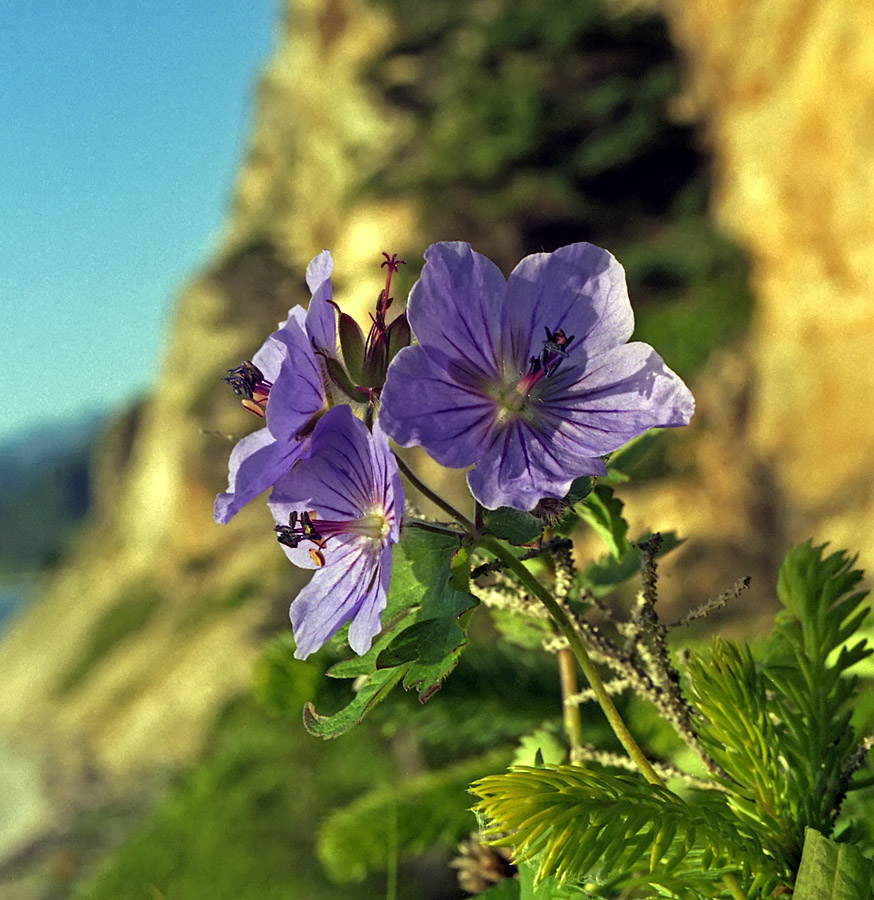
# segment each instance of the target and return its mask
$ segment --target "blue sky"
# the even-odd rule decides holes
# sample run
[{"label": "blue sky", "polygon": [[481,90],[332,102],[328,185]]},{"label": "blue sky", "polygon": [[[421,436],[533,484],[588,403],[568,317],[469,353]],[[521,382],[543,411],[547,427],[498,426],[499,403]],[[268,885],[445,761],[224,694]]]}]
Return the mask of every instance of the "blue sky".
[{"label": "blue sky", "polygon": [[76,0],[4,0],[0,5],[0,346],[3,374],[0,395],[0,442],[33,423],[119,406],[145,390],[154,378],[169,311],[183,279],[205,261],[220,232],[249,129],[256,78],[273,47],[278,21],[278,0]]}]

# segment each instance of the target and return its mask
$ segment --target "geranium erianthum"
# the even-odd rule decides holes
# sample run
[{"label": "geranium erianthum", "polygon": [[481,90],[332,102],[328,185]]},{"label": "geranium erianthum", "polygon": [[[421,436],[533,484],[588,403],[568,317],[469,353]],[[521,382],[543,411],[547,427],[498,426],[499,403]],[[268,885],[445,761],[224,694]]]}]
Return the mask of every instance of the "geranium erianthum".
[{"label": "geranium erianthum", "polygon": [[372,436],[362,422],[353,416],[349,406],[336,406],[318,421],[311,439],[310,454],[277,483],[268,502],[276,521],[278,539],[290,560],[298,566],[317,570],[307,585],[298,593],[289,610],[296,644],[295,657],[303,659],[323,646],[346,622],[350,622],[348,641],[354,653],[365,654],[380,629],[380,616],[385,607],[391,568],[391,545],[399,540],[403,493],[397,466],[385,435],[376,424]]},{"label": "geranium erianthum", "polygon": [[386,433],[402,446],[421,445],[440,464],[456,468],[475,466],[466,476],[473,496],[486,508],[509,506],[529,511],[544,497],[564,497],[576,476],[604,474],[603,457],[650,428],[687,425],[694,410],[694,400],[687,387],[648,344],[627,342],[635,326],[622,267],[609,252],[583,242],[523,258],[506,281],[497,266],[462,242],[433,244],[425,253],[426,265],[410,296],[406,313],[419,344],[400,351],[391,366],[382,393],[379,420]]},{"label": "geranium erianthum", "polygon": [[214,520],[224,525],[246,504],[276,482],[307,450],[310,435],[317,419],[329,406],[323,371],[315,350],[325,354],[335,354],[337,341],[334,311],[330,304],[332,261],[329,251],[324,251],[311,261],[307,269],[307,279],[312,295],[308,310],[298,306],[289,311],[288,318],[265,342],[253,359],[230,371],[225,379],[242,398],[244,407],[267,421],[265,427],[241,439],[230,455],[228,490],[215,499]]}]

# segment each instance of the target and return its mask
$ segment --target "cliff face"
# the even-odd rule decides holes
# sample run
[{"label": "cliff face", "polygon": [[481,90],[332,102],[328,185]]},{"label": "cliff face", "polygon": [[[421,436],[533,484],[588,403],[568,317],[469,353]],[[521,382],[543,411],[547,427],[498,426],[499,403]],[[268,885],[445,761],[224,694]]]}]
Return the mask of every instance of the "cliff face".
[{"label": "cliff face", "polygon": [[874,218],[871,214],[874,175],[874,8],[845,0],[720,0],[686,0],[662,4],[689,64],[688,95],[706,125],[714,155],[717,217],[737,236],[750,256],[757,304],[750,345],[750,414],[748,425],[734,436],[772,475],[787,536],[797,539],[811,535],[862,551],[863,565],[874,566],[874,368],[867,362],[874,339]]}]

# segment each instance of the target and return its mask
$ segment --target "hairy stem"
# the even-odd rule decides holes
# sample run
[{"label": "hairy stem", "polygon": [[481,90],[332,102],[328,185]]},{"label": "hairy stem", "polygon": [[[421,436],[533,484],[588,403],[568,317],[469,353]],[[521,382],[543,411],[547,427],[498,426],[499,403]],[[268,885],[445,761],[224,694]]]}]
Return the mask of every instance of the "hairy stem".
[{"label": "hairy stem", "polygon": [[474,523],[428,487],[420,480],[399,455],[394,453],[400,471],[413,487],[447,514],[458,522],[472,538],[478,533]]},{"label": "hairy stem", "polygon": [[573,624],[552,595],[506,547],[492,537],[482,537],[479,543],[480,547],[505,563],[525,588],[542,602],[565,637],[614,733],[639,770],[650,783],[663,786],[664,782],[647,759],[626,726],[606,689]]}]

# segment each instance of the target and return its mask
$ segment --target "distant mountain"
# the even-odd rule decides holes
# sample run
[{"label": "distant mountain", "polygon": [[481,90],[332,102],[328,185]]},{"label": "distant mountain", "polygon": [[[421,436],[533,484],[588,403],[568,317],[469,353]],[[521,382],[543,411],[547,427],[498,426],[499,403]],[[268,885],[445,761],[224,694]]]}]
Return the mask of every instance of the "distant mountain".
[{"label": "distant mountain", "polygon": [[92,449],[105,423],[105,415],[89,414],[72,419],[33,426],[0,444],[0,521],[4,521],[4,537],[0,547],[0,573],[10,573],[40,571],[55,562],[90,506],[91,496],[89,468]]}]

